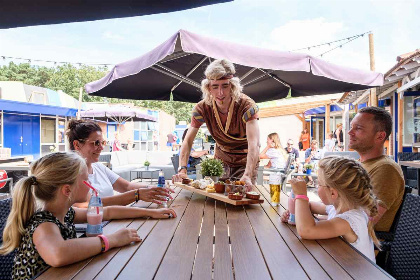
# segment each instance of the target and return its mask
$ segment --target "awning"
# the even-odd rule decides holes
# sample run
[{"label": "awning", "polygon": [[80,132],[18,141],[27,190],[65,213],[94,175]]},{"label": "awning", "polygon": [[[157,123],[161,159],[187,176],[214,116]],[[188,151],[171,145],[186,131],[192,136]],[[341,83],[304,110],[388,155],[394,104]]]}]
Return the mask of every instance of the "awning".
[{"label": "awning", "polygon": [[0,110],[8,111],[18,113],[40,114],[45,115],[76,117],[77,109],[72,108],[60,107],[48,105],[44,105],[32,103],[14,101],[6,100],[0,100]]},{"label": "awning", "polygon": [[[304,112],[305,116],[308,115],[325,114],[325,106],[320,106],[322,107],[313,108],[306,111]],[[334,105],[330,105],[330,112],[338,111],[342,111],[343,110],[339,107],[341,106]]]}]

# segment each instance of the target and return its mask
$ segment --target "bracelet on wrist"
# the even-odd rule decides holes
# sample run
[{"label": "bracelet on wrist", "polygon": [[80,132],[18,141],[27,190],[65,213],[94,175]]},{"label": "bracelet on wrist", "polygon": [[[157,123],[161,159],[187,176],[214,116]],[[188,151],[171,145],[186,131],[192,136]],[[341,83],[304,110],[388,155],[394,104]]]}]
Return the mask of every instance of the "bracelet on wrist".
[{"label": "bracelet on wrist", "polygon": [[295,199],[301,199],[309,201],[309,199],[307,195],[297,195],[296,194]]},{"label": "bracelet on wrist", "polygon": [[136,189],[135,194],[135,202],[137,203],[139,200],[139,189]]},{"label": "bracelet on wrist", "polygon": [[98,235],[99,239],[100,237],[101,243],[101,252],[105,252],[109,250],[109,242],[106,236],[102,235]]}]

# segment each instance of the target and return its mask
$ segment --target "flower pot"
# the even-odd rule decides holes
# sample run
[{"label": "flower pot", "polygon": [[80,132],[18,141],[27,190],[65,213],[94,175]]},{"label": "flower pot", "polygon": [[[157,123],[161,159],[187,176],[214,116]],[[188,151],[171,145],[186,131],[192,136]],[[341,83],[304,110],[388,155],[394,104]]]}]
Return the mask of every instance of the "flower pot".
[{"label": "flower pot", "polygon": [[219,181],[219,176],[205,176],[211,178],[215,183]]},{"label": "flower pot", "polygon": [[312,171],[312,169],[308,169],[307,168],[306,173],[308,176],[311,175]]},{"label": "flower pot", "polygon": [[149,170],[149,166],[145,166],[145,170]]}]

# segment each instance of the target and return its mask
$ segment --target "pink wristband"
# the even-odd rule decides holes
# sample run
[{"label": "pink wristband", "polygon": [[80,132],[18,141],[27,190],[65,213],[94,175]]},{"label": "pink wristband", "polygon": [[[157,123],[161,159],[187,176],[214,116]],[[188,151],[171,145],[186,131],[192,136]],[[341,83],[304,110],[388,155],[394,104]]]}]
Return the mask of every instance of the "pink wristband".
[{"label": "pink wristband", "polygon": [[295,199],[303,199],[309,201],[309,200],[308,196],[304,195],[297,195],[296,194]]},{"label": "pink wristband", "polygon": [[105,246],[104,250],[101,251],[104,252],[105,252],[109,250],[109,242],[106,236],[102,235],[98,235],[98,236],[103,242]]}]

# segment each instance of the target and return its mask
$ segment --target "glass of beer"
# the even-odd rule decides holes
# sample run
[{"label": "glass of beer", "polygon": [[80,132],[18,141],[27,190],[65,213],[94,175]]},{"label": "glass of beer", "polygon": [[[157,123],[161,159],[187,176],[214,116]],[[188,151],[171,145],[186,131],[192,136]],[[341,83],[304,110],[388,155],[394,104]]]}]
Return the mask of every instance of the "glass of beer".
[{"label": "glass of beer", "polygon": [[282,179],[281,173],[271,173],[269,177],[270,194],[271,200],[271,205],[274,206],[278,206],[280,202],[280,195],[281,187],[280,189],[281,183],[281,177]]}]

